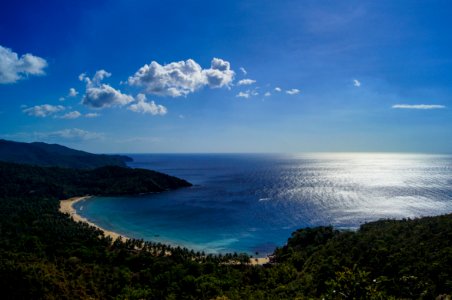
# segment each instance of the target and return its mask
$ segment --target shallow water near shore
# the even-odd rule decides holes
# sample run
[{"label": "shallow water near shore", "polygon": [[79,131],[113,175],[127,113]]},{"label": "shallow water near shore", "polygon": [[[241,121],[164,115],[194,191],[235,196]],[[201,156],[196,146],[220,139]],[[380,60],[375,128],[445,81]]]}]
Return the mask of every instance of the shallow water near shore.
[{"label": "shallow water near shore", "polygon": [[210,253],[241,252],[263,255],[269,254],[278,246],[282,246],[293,231],[301,227],[325,225],[332,225],[339,228],[356,229],[362,223],[385,218],[409,218],[443,214],[452,212],[452,156],[444,155],[358,153],[287,154],[152,154],[130,155],[135,160],[129,166],[152,169],[188,180],[193,187],[155,194],[121,197],[95,197],[73,205],[79,214],[102,227],[130,237],[183,246],[199,251]]}]

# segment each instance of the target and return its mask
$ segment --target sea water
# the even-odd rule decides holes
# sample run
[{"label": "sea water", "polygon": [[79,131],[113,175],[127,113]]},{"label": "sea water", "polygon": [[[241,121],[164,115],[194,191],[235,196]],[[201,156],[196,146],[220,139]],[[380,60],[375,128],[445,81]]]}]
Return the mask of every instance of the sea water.
[{"label": "sea water", "polygon": [[360,153],[325,153],[288,155],[264,154],[152,154],[130,155],[134,160],[130,167],[152,169],[188,180],[194,186],[173,191],[137,196],[107,197],[95,197],[75,205],[78,213],[102,227],[131,237],[181,246],[208,253],[243,252],[262,255],[269,254],[278,246],[282,246],[296,229],[309,226],[330,225],[344,229],[356,229],[363,223],[385,218],[399,219],[452,213],[452,156],[441,155]]}]

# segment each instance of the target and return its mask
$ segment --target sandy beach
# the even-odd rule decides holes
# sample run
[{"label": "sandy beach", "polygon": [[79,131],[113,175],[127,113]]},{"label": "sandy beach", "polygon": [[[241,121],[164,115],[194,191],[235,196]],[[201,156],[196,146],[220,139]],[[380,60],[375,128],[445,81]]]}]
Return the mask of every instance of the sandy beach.
[{"label": "sandy beach", "polygon": [[102,231],[103,231],[105,236],[108,236],[115,240],[119,238],[124,241],[129,238],[115,232],[107,230],[89,221],[85,218],[77,214],[76,210],[73,206],[75,203],[83,201],[90,198],[92,196],[84,196],[80,197],[75,197],[65,200],[61,200],[60,203],[60,212],[69,214],[75,222],[83,222],[87,223],[92,226],[97,228]]},{"label": "sandy beach", "polygon": [[270,258],[268,257],[261,257],[257,258],[251,258],[250,260],[250,264],[253,265],[262,265],[266,264],[270,262]]},{"label": "sandy beach", "polygon": [[[75,204],[90,198],[92,196],[86,195],[87,196],[75,197],[64,200],[60,200],[60,205],[59,212],[66,213],[70,215],[74,221],[79,222],[84,222],[103,231],[105,236],[110,236],[114,240],[120,237],[123,242],[129,238],[115,232],[105,229],[91,222],[78,214],[73,206]],[[261,265],[269,263],[269,257],[261,257],[259,258],[250,258],[250,265]]]}]

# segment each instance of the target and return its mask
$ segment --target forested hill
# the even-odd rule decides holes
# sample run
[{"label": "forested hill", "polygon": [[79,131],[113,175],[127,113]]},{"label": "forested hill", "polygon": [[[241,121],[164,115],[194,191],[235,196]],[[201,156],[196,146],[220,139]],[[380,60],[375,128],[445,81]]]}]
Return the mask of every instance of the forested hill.
[{"label": "forested hill", "polygon": [[70,168],[87,169],[91,169],[109,165],[126,167],[126,162],[133,160],[129,157],[120,155],[114,155],[94,154],[69,148],[58,144],[49,144],[41,142],[26,143],[4,140],[0,139],[0,161],[19,163],[43,166],[56,166]]},{"label": "forested hill", "polygon": [[62,168],[56,167],[43,167],[20,164],[8,163],[0,162],[0,196],[12,196],[41,195],[45,197],[57,197],[60,199],[88,194],[95,195],[116,195],[161,192],[167,190],[191,186],[187,181],[178,178],[154,171],[142,169],[135,169],[112,166],[107,166],[91,170]]}]

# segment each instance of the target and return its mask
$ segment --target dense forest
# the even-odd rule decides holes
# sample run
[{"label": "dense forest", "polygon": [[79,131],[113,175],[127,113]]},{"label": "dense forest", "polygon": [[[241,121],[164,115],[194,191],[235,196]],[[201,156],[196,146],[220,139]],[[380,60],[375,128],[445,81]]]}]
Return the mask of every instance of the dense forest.
[{"label": "dense forest", "polygon": [[126,163],[132,160],[129,156],[117,155],[95,154],[73,149],[57,144],[49,144],[41,142],[25,143],[0,139],[0,161],[45,166],[54,166],[85,169],[102,167],[103,166],[117,166],[126,167]]},{"label": "dense forest", "polygon": [[161,191],[191,185],[184,181],[152,171],[107,167],[89,171],[0,163],[0,281],[3,299],[322,299],[433,299],[437,297],[444,299],[452,294],[452,215],[406,220],[383,220],[366,224],[356,231],[338,231],[331,227],[304,228],[293,233],[286,244],[275,250],[271,263],[263,266],[250,266],[248,256],[243,254],[211,255],[140,240],[114,241],[104,236],[102,232],[84,223],[75,223],[70,216],[58,212],[59,200],[84,194],[107,195]]}]

